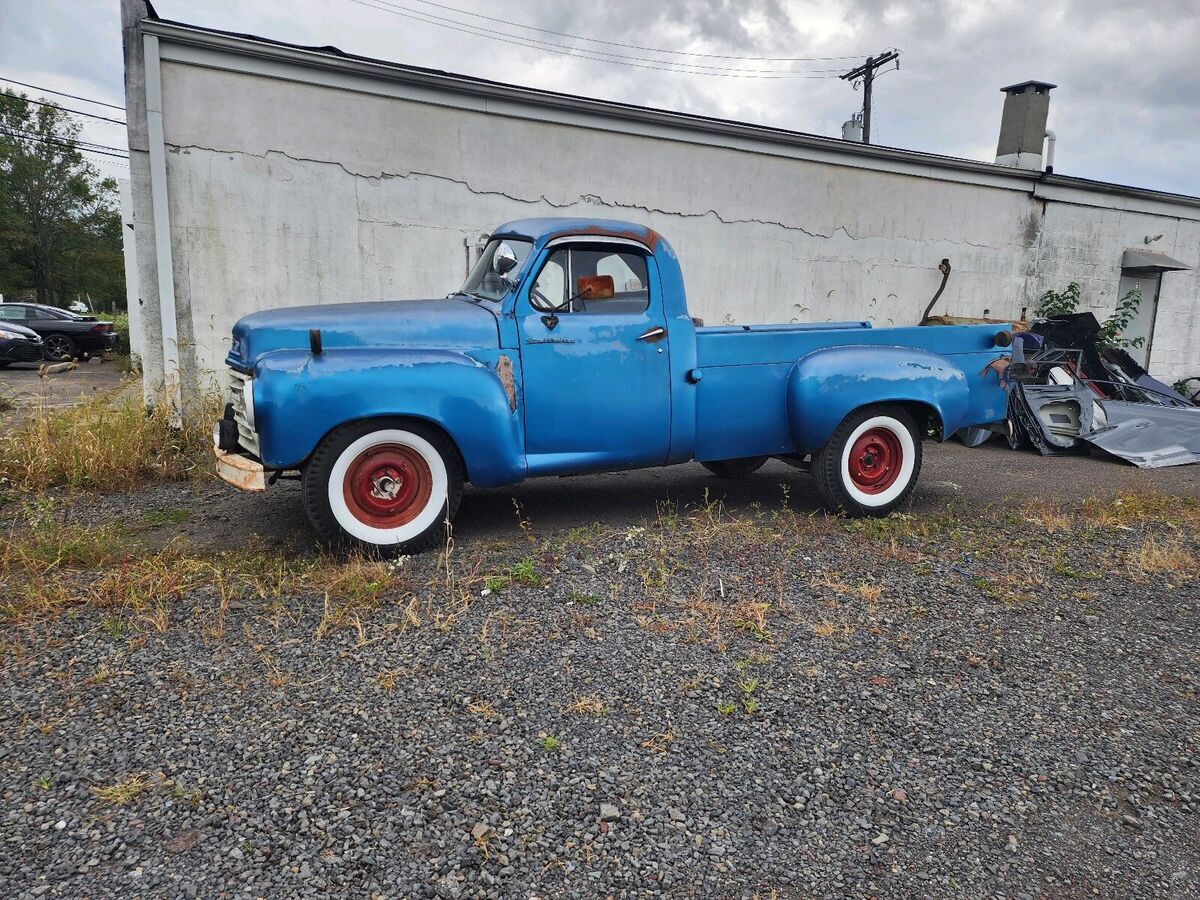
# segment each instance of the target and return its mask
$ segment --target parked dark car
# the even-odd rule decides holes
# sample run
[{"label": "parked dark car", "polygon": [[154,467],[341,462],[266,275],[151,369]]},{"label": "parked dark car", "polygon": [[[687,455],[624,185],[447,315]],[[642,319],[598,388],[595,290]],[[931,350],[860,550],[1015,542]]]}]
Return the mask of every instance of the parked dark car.
[{"label": "parked dark car", "polygon": [[76,314],[56,307],[29,303],[2,303],[0,307],[0,324],[11,322],[32,330],[43,338],[45,357],[51,360],[68,360],[76,357],[85,358],[90,355],[110,351],[116,343],[117,335],[112,321],[99,320],[94,316]]},{"label": "parked dark car", "polygon": [[40,362],[44,355],[44,347],[42,339],[38,334],[26,327],[0,319],[0,368],[4,368],[13,363],[26,362]]}]

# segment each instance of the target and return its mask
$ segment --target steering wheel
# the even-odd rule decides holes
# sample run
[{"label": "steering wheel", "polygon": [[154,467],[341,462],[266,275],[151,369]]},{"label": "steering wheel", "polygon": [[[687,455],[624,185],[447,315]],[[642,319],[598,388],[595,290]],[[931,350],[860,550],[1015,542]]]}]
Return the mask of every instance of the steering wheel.
[{"label": "steering wheel", "polygon": [[555,311],[555,306],[539,289],[536,285],[530,287],[530,298],[536,309],[541,312],[551,312]]}]

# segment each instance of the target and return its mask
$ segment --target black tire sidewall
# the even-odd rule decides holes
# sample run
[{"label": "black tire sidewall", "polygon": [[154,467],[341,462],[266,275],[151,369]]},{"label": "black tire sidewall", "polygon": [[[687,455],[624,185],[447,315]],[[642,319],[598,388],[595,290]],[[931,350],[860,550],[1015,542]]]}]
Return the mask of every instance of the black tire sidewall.
[{"label": "black tire sidewall", "polygon": [[[75,341],[67,335],[59,334],[53,334],[48,337],[45,342],[52,340],[64,342],[66,349],[65,354],[60,356],[48,356],[48,358],[56,362],[68,361],[74,357],[78,349]],[[50,352],[47,346],[46,353]]]},{"label": "black tire sidewall", "polygon": [[[887,515],[908,499],[918,481],[923,461],[922,438],[912,417],[903,407],[892,405],[880,405],[860,409],[848,414],[824,446],[812,455],[812,475],[825,506],[854,517]],[[841,468],[842,457],[849,439],[858,427],[868,420],[877,417],[890,418],[907,430],[912,439],[914,459],[912,471],[903,490],[888,503],[877,506],[863,504],[848,491]]]},{"label": "black tire sidewall", "polygon": [[[305,465],[302,477],[302,491],[306,511],[315,530],[324,543],[336,549],[361,551],[370,555],[389,557],[422,552],[447,539],[447,519],[452,520],[461,499],[464,474],[461,457],[454,443],[439,429],[422,421],[400,418],[380,418],[347,423],[333,430],[322,440]],[[335,464],[344,451],[357,440],[373,433],[390,429],[397,429],[409,432],[427,441],[439,454],[446,469],[447,489],[441,515],[435,518],[427,528],[414,537],[400,542],[381,545],[362,540],[346,532],[338,521],[329,503],[328,483]]]}]

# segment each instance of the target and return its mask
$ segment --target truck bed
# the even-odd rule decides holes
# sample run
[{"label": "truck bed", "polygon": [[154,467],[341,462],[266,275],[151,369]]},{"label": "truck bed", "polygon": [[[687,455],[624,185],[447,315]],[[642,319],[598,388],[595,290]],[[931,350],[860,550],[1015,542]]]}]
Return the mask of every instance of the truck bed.
[{"label": "truck bed", "polygon": [[975,347],[971,347],[962,327],[942,326],[938,327],[922,326],[875,328],[867,321],[747,325],[700,327],[696,329],[697,361],[701,368],[790,363],[815,350],[831,346],[862,345],[912,346],[944,354],[990,349],[993,342],[988,339],[1002,326],[973,327],[971,331],[982,336]]},{"label": "truck bed", "polygon": [[[994,337],[1002,325],[873,328],[869,322],[700,327],[696,329],[697,365],[703,373],[697,396],[696,459],[711,460],[793,453],[794,442],[785,408],[785,384],[796,362],[814,351],[834,347],[873,346],[911,347],[945,356],[968,375],[973,394],[986,385],[978,373],[998,354]],[[989,409],[1002,394],[994,389],[998,381],[992,375],[991,388],[979,397],[979,406]],[[1004,414],[999,407],[996,419]]]}]

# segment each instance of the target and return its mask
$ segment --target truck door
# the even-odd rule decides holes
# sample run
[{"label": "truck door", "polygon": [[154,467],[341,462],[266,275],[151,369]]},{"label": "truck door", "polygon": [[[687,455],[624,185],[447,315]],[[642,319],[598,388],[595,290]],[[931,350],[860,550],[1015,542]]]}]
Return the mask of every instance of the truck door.
[{"label": "truck door", "polygon": [[516,312],[520,327],[525,432],[529,475],[622,469],[665,464],[668,455],[670,428],[670,386],[669,343],[657,270],[652,255],[633,241],[590,239],[551,242],[518,298]]}]

